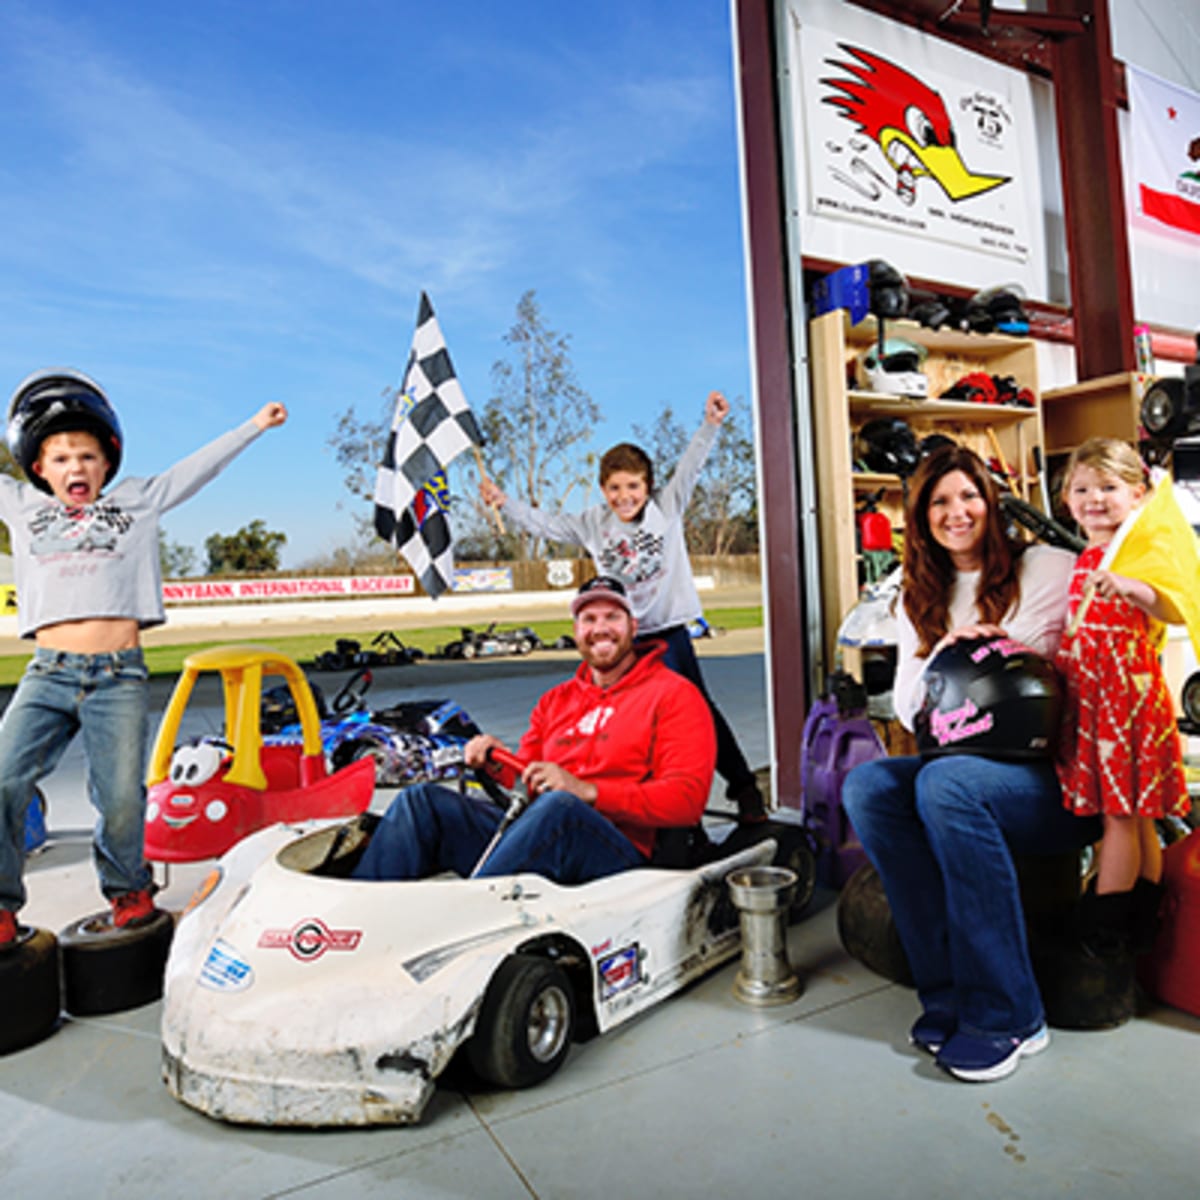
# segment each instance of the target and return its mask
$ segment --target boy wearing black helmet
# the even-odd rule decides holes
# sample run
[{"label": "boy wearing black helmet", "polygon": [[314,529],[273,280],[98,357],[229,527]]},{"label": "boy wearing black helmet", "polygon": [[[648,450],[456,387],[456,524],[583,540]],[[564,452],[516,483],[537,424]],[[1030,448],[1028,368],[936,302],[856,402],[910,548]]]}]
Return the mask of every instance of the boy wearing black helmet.
[{"label": "boy wearing black helmet", "polygon": [[120,465],[123,440],[119,419],[100,386],[83,374],[66,369],[39,372],[20,383],[8,408],[7,442],[28,483],[0,475],[0,517],[10,530],[19,602],[19,630],[36,643],[35,653],[0,723],[0,950],[17,940],[16,913],[26,900],[21,875],[24,813],[38,780],[52,771],[75,733],[82,732],[88,763],[89,797],[98,814],[93,846],[101,889],[112,905],[112,923],[122,927],[154,916],[151,873],[143,854],[144,782],[147,693],[139,631],[165,621],[158,556],[160,514],[192,496],[262,432],[286,420],[284,405],[268,402],[254,417],[158,476],[125,480],[104,494]]}]

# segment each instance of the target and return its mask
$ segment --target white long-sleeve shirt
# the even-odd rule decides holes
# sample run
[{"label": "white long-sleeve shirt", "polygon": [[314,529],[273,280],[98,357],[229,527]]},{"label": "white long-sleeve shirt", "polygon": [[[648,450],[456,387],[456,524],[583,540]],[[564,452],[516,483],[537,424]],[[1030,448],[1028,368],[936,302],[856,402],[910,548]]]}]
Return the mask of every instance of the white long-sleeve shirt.
[{"label": "white long-sleeve shirt", "polygon": [[578,514],[550,514],[509,497],[503,508],[514,524],[541,537],[584,546],[600,573],[615,576],[624,583],[641,634],[649,634],[695,620],[703,613],[687,553],[682,519],[700,472],[719,432],[719,426],[706,421],[693,437],[666,486],[651,496],[635,521],[622,522],[607,504],[596,505]]},{"label": "white long-sleeve shirt", "polygon": [[12,545],[21,637],[33,638],[39,628],[68,621],[96,618],[133,618],[142,628],[164,623],[158,537],[160,514],[190,498],[262,432],[250,419],[154,477],[124,479],[90,505],[72,508],[30,484],[0,474],[0,519],[8,526]]},{"label": "white long-sleeve shirt", "polygon": [[[1076,557],[1068,551],[1044,545],[1034,545],[1024,552],[1018,564],[1019,598],[999,623],[1010,636],[1046,658],[1054,659],[1065,625],[1068,588]],[[902,593],[897,602],[897,670],[893,691],[895,713],[904,727],[912,731],[914,719],[924,700],[924,674],[929,658],[917,655],[918,636],[904,609]],[[979,623],[981,618],[976,605],[979,571],[957,573],[949,609],[949,629]]]}]

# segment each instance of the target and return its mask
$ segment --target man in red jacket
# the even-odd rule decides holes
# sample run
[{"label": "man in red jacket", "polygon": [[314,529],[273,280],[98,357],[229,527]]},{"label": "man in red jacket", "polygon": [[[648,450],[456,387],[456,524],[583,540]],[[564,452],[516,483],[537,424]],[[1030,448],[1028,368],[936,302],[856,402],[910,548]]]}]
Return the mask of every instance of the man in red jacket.
[{"label": "man in red jacket", "polygon": [[[707,705],[698,688],[662,664],[663,645],[656,643],[635,647],[636,622],[621,581],[602,575],[583,586],[571,603],[575,641],[583,660],[573,677],[540,697],[515,754],[526,764],[521,777],[533,799],[527,810],[504,832],[479,873],[489,876],[531,871],[563,884],[581,883],[648,863],[659,827],[694,825],[701,819],[711,785],[716,756],[715,734]],[[503,813],[496,804],[437,785],[422,784],[399,793],[378,825],[353,875],[361,879],[416,879],[445,869],[469,876],[499,826]],[[481,769],[498,739],[482,734],[466,744],[467,765]]]}]

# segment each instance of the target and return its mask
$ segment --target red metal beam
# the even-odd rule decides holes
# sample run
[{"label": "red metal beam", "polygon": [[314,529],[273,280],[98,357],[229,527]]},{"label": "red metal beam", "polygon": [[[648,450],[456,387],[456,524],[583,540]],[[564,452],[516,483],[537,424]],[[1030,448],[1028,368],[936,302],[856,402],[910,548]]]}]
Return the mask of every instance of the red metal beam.
[{"label": "red metal beam", "polygon": [[1134,369],[1132,285],[1117,125],[1118,100],[1111,48],[1111,34],[1107,0],[1050,0],[1052,13],[1086,17],[1088,33],[1054,44],[1055,103],[1075,339],[1076,372],[1080,381]]},{"label": "red metal beam", "polygon": [[781,163],[771,0],[736,0],[736,13],[746,214],[755,363],[762,488],[760,507],[768,588],[764,600],[770,658],[768,677],[773,718],[773,755],[776,771],[776,803],[791,808],[801,807],[800,748],[808,701],[803,592],[804,547],[798,484],[798,463],[790,329],[784,194]]}]

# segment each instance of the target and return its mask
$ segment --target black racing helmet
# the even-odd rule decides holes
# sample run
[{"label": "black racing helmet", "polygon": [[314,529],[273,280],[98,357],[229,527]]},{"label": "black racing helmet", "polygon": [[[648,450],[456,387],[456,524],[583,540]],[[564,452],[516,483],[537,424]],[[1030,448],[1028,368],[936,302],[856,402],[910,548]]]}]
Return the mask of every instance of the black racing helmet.
[{"label": "black racing helmet", "polygon": [[108,462],[106,484],[116,475],[121,462],[123,438],[118,417],[104,392],[96,382],[76,370],[57,368],[38,372],[26,378],[14,391],[8,407],[6,437],[11,453],[32,484],[48,494],[51,488],[33,469],[45,439],[54,433],[78,431],[88,432],[97,438]]},{"label": "black racing helmet", "polygon": [[940,650],[925,671],[926,697],[914,723],[918,750],[924,756],[954,753],[970,753],[1002,759],[1053,759],[1063,713],[1063,686],[1053,665],[1025,645],[1006,637],[961,639]]},{"label": "black racing helmet", "polygon": [[856,437],[856,456],[873,472],[896,474],[903,478],[911,476],[919,464],[921,456],[916,436],[903,418],[891,417],[873,419],[862,426]]}]

